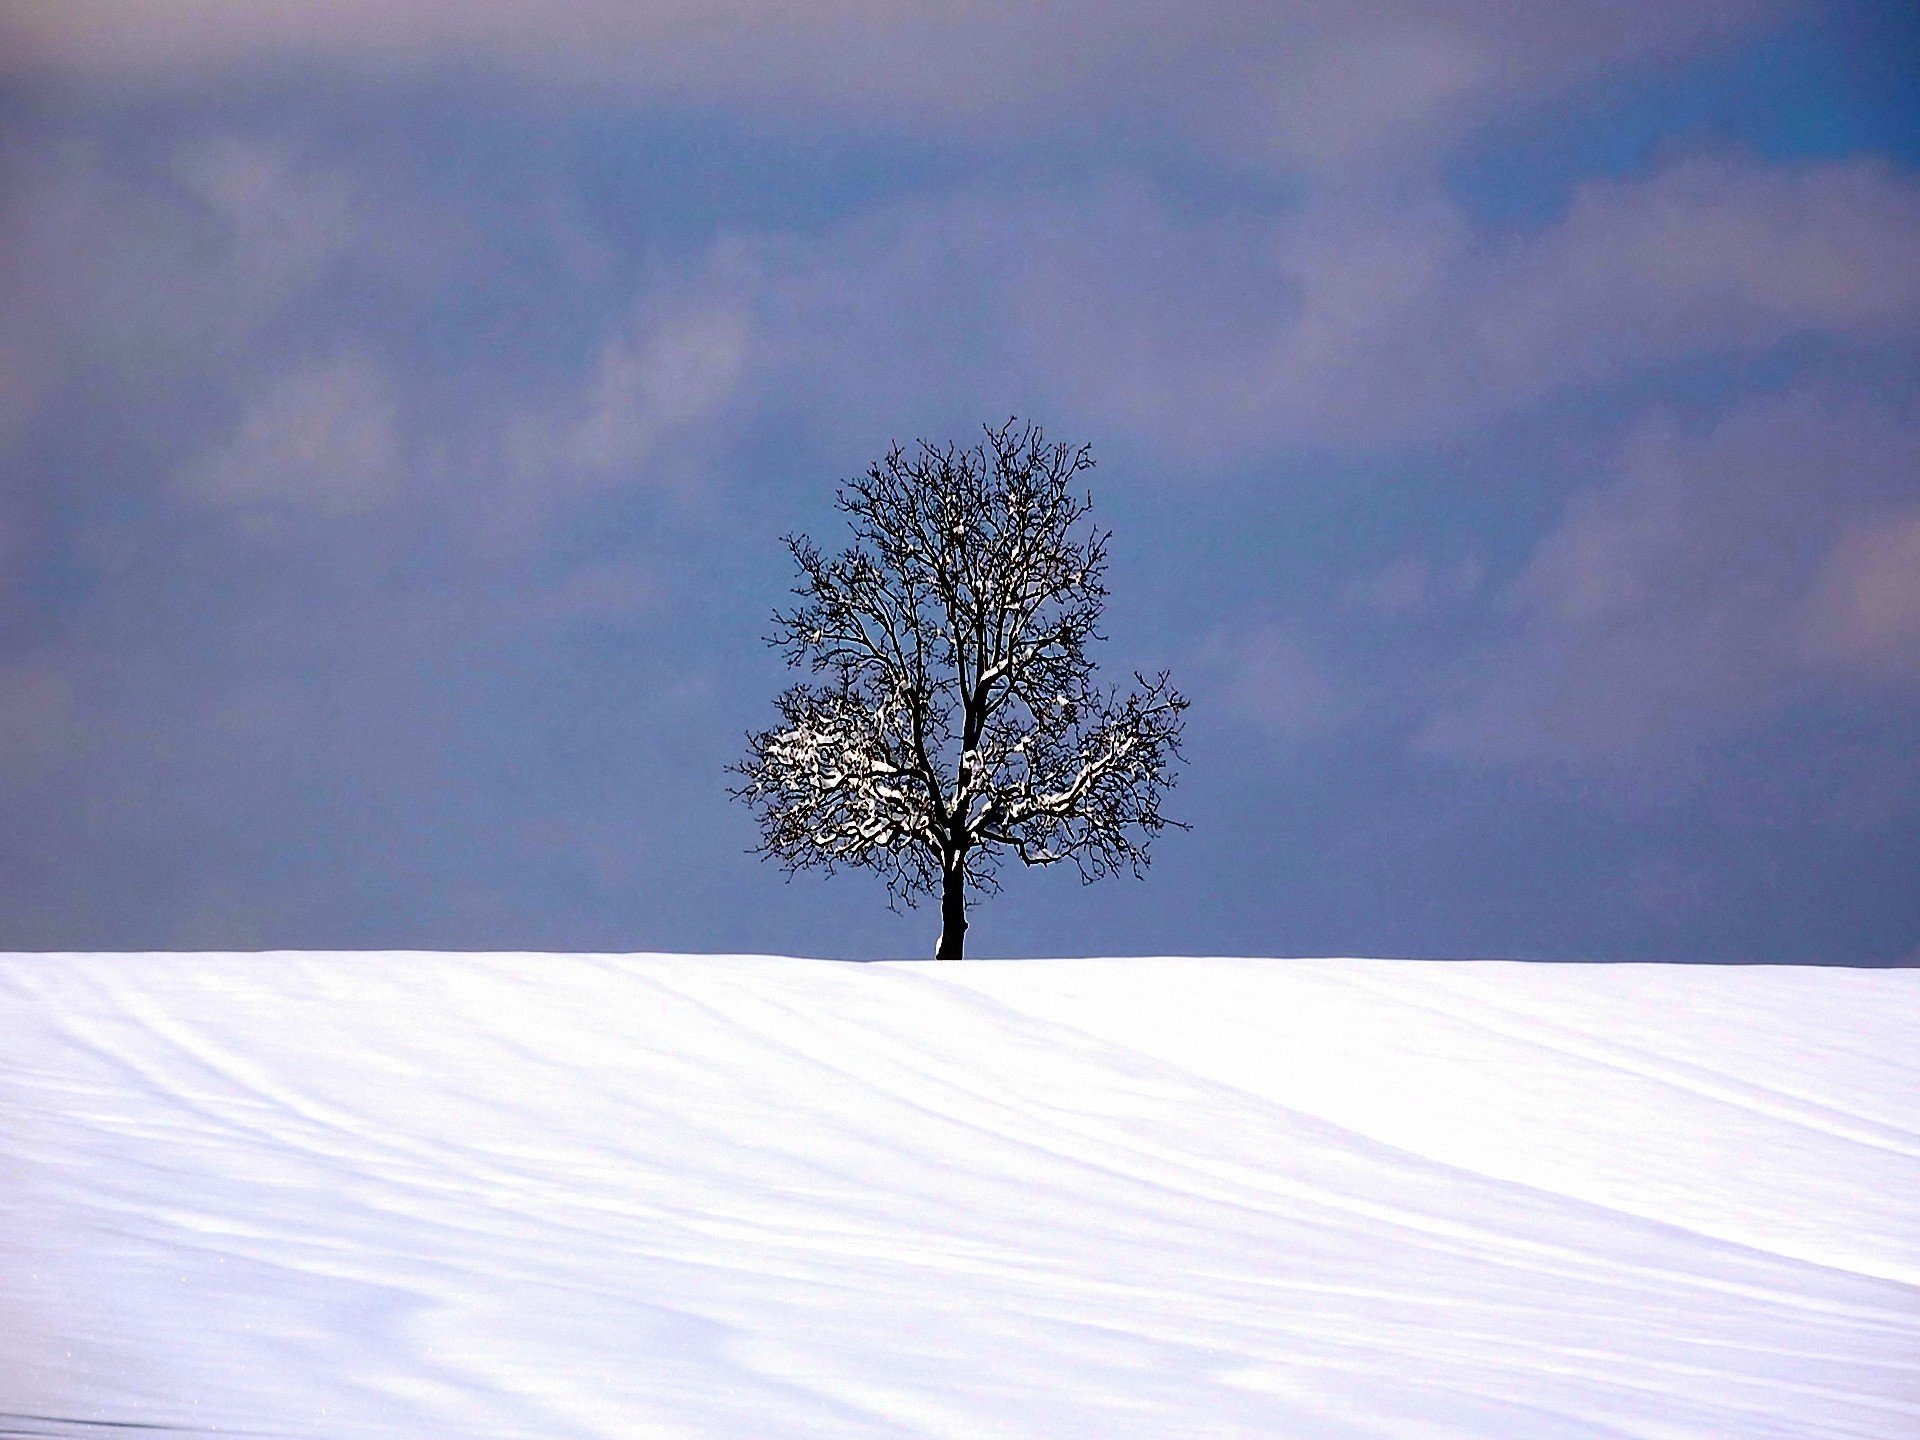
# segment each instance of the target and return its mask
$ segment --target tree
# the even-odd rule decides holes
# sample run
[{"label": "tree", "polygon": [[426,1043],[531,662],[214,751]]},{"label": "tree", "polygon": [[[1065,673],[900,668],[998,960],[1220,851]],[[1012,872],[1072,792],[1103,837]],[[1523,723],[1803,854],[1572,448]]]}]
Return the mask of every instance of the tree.
[{"label": "tree", "polygon": [[1159,807],[1181,749],[1183,699],[1164,671],[1125,695],[1097,688],[1090,648],[1104,603],[1109,533],[1087,524],[1092,499],[1074,484],[1094,464],[1088,448],[1046,442],[1039,428],[1010,420],[973,447],[896,447],[836,495],[855,542],[831,558],[802,535],[784,539],[800,571],[796,608],[776,614],[769,642],[813,676],[778,698],[779,726],[751,736],[735,794],[759,813],[762,853],[787,869],[865,867],[883,875],[893,904],[938,893],[943,917],[936,958],[962,957],[969,888],[992,894],[1006,854],[1038,867],[1071,862],[1088,883],[1123,868],[1144,874],[1150,839],[1171,824]]}]

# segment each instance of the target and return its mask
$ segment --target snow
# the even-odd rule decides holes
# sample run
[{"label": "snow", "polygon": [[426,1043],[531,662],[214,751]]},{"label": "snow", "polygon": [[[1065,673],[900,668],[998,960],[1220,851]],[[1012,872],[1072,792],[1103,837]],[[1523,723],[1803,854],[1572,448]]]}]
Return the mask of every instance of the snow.
[{"label": "snow", "polygon": [[1152,1437],[1518,1437],[1522,1439],[1920,1437],[1920,971],[1241,960],[1080,960],[857,965],[752,957],[275,954],[0,957],[0,1412],[0,1434],[107,1434],[106,1421],[330,1440],[358,1437]]}]

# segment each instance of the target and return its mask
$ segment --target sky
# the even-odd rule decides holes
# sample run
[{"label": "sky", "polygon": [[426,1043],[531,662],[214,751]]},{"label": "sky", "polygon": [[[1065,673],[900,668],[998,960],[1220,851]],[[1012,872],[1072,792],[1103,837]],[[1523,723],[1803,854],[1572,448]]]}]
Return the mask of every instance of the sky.
[{"label": "sky", "polygon": [[0,949],[401,948],[754,951],[863,957],[931,953],[936,911],[889,912],[875,877],[785,878],[750,853],[757,831],[725,775],[788,677],[762,639],[792,580],[782,534],[840,540],[833,489],[901,439],[965,440],[1014,413],[1093,450],[1095,511],[1115,533],[1104,669],[1169,669],[1192,701],[1184,766],[1145,882],[1023,871],[971,915],[970,954],[1312,954],[1847,963],[1920,962],[1920,25],[1909,6],[1624,0],[1578,5],[1073,0],[1029,7],[906,0],[543,0],[323,0],[271,8],[235,0],[0,0]]}]

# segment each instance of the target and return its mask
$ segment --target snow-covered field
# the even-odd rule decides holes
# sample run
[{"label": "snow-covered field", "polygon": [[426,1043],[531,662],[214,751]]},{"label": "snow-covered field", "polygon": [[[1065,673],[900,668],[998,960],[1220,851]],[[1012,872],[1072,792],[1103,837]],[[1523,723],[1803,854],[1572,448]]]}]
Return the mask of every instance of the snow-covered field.
[{"label": "snow-covered field", "polygon": [[121,1435],[105,1422],[140,1422],[197,1434],[481,1440],[491,1437],[1285,1437],[1873,1437],[1920,1437],[1920,972],[1162,959],[852,965],[760,958],[342,955],[0,957],[0,1412],[0,1434]]}]

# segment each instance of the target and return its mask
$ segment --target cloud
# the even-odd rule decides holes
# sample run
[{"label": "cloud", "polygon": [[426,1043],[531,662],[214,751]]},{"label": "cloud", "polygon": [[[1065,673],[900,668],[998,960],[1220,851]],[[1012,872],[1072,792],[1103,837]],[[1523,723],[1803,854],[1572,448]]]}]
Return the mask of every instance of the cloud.
[{"label": "cloud", "polygon": [[1274,22],[1260,29],[1266,45],[1250,47],[1246,64],[1229,83],[1199,86],[1208,133],[1216,144],[1333,176],[1385,159],[1434,153],[1500,108],[1538,103],[1627,66],[1669,60],[1727,41],[1777,17],[1790,7],[1767,0],[1655,5],[1626,0],[1600,5],[1519,7],[1496,0],[1427,0],[1422,3],[1391,3],[1366,6],[1273,6]]},{"label": "cloud", "polygon": [[1801,656],[1810,664],[1833,666],[1870,681],[1911,682],[1920,678],[1920,506],[1912,506],[1859,522],[1849,529],[1821,561],[1796,620]]},{"label": "cloud", "polygon": [[1766,355],[1803,336],[1831,336],[1862,344],[1911,341],[1920,322],[1920,184],[1871,160],[1780,168],[1723,158],[1682,161],[1643,179],[1590,183],[1555,224],[1536,232],[1482,230],[1442,196],[1321,194],[1256,234],[1241,220],[1215,228],[1176,220],[1139,192],[1115,192],[1037,223],[1015,303],[1039,373],[1079,409],[1132,425],[1173,447],[1231,453],[1283,441],[1359,448],[1432,436],[1522,408],[1552,395],[1679,363]]},{"label": "cloud", "polygon": [[360,186],[342,171],[300,163],[283,149],[231,135],[217,135],[181,145],[173,154],[169,168],[187,194],[204,205],[219,226],[215,252],[222,262],[228,295],[250,306],[268,306],[317,282],[333,266],[366,245],[370,238],[369,203]]},{"label": "cloud", "polygon": [[[331,493],[312,474],[292,488],[354,513],[375,504],[395,417],[419,409],[415,482],[450,492],[489,485],[539,509],[648,473],[694,473],[698,441],[755,399],[915,426],[935,395],[945,408],[1032,408],[1145,438],[1203,465],[1293,443],[1361,450],[1454,434],[1548,399],[1679,364],[1770,355],[1806,335],[1865,345],[1909,342],[1920,323],[1920,185],[1876,162],[1770,167],[1722,157],[1671,164],[1648,178],[1588,185],[1553,225],[1522,232],[1481,227],[1435,191],[1326,190],[1274,215],[1192,218],[1137,185],[942,197],[873,207],[825,234],[726,238],[621,296],[598,278],[557,273],[542,300],[606,329],[581,355],[481,347],[425,371],[408,360],[413,328],[485,266],[479,219],[279,147],[208,135],[174,147],[156,172],[110,166],[85,152],[29,155],[12,237],[23,260],[4,291],[0,346],[34,382],[8,405],[16,432],[66,375],[108,372],[172,420],[172,394],[229,392],[239,378],[259,413],[250,450],[207,456],[217,437],[155,428],[201,449],[183,494],[241,496],[244,467],[294,476],[292,454],[261,460],[265,419],[292,423],[295,396],[251,377],[299,373],[309,387],[302,444],[360,445]],[[385,379],[359,379],[363,428],[311,429],[352,373],[315,374],[315,356],[358,355]],[[527,220],[543,253],[589,249],[578,227],[546,214]]]},{"label": "cloud", "polygon": [[267,382],[251,399],[235,435],[187,464],[176,477],[176,492],[194,500],[236,507],[275,506],[333,516],[367,512],[393,500],[408,478],[395,401],[389,379],[366,356],[346,355],[304,364]]},{"label": "cloud", "polygon": [[364,516],[404,501],[458,530],[518,547],[539,540],[549,523],[594,494],[626,485],[686,479],[691,455],[738,393],[750,356],[750,325],[743,310],[724,301],[677,297],[667,303],[645,293],[602,343],[591,366],[556,385],[546,376],[504,411],[472,406],[429,429],[403,412],[407,397],[390,364],[360,352],[303,361],[253,387],[234,431],[178,468],[171,489],[181,499],[251,514],[303,512],[333,518]]},{"label": "cloud", "polygon": [[274,147],[229,137],[179,142],[156,163],[131,162],[89,142],[0,145],[0,175],[9,203],[0,209],[0,341],[36,379],[33,391],[40,403],[75,379],[109,379],[129,399],[149,401],[188,389],[209,367],[234,363],[270,324],[347,257],[366,252],[370,216],[352,181],[337,171],[303,163]]},{"label": "cloud", "polygon": [[718,104],[786,118],[1006,131],[1073,125],[1114,114],[1157,117],[1216,146],[1287,163],[1339,163],[1452,133],[1495,103],[1577,83],[1611,66],[1684,53],[1779,13],[1773,0],[1703,0],[1516,9],[1484,0],[1350,6],[1327,0],[1248,6],[1225,0],[1069,0],[1047,5],[957,6],[933,0],[823,0],[801,7],[760,0],[548,0],[489,0],[452,6],[433,0],[313,0],[296,6],[198,0],[128,6],[116,0],[0,0],[0,49],[16,74],[83,77],[95,85],[206,85],[240,74],[319,68],[383,79],[488,73],[520,83],[581,87],[646,103]]},{"label": "cloud", "polygon": [[1038,404],[1077,423],[1133,434],[1202,467],[1288,445],[1367,451],[1451,437],[1551,401],[1683,367],[1771,359],[1810,337],[1859,349],[1911,346],[1920,326],[1920,182],[1875,160],[1782,166],[1725,156],[1681,159],[1640,178],[1594,182],[1578,190],[1557,220],[1536,229],[1484,225],[1432,187],[1316,190],[1274,212],[1194,214],[1137,182],[1111,181],[1071,189],[950,193],[876,208],[827,233],[760,247],[765,367],[797,388],[833,396],[834,408],[901,416],[929,392],[987,409]]},{"label": "cloud", "polygon": [[521,550],[537,543],[597,498],[638,484],[688,494],[705,481],[707,458],[741,404],[757,356],[751,296],[702,274],[699,261],[686,274],[665,277],[642,289],[611,323],[586,367],[559,375],[519,377],[526,388],[500,398],[498,414],[466,414],[431,438],[432,453],[419,464],[450,522],[494,552]]},{"label": "cloud", "polygon": [[751,322],[744,306],[724,296],[689,298],[661,307],[644,296],[640,306],[603,344],[589,378],[577,394],[546,413],[522,418],[508,443],[517,463],[527,474],[556,469],[596,477],[616,477],[644,465],[666,441],[711,418],[735,398],[750,359]]},{"label": "cloud", "polygon": [[[10,203],[0,210],[0,444],[64,403],[82,403],[126,483],[144,487],[159,472],[172,499],[258,521],[301,515],[405,524],[431,511],[456,530],[514,532],[522,542],[582,497],[637,480],[692,475],[699,436],[739,390],[752,357],[752,297],[698,255],[617,288],[595,257],[594,235],[540,195],[505,216],[432,195],[392,172],[314,157],[294,145],[192,128],[136,148],[83,141],[0,144]],[[492,345],[470,328],[503,313],[541,344]],[[570,318],[558,341],[541,334],[546,309]]]},{"label": "cloud", "polygon": [[1269,215],[1180,211],[1143,184],[1118,181],[1068,189],[964,190],[873,205],[826,231],[731,237],[638,311],[606,343],[595,377],[567,400],[530,415],[508,448],[531,475],[571,467],[579,484],[634,464],[669,433],[715,423],[749,405],[794,407],[861,430],[909,433],[978,413],[1042,411],[1073,427],[1134,436],[1199,469],[1292,446],[1375,452],[1467,435],[1539,405],[1686,370],[1780,360],[1809,338],[1868,357],[1912,348],[1920,326],[1920,183],[1876,160],[1778,166],[1724,155],[1679,160],[1641,177],[1581,187],[1558,219],[1536,229],[1481,225],[1435,190],[1320,190]]},{"label": "cloud", "polygon": [[1343,697],[1323,666],[1288,629],[1276,623],[1264,622],[1216,634],[1200,655],[1201,672],[1211,677],[1216,695],[1229,711],[1282,743],[1297,744],[1329,731],[1346,708]]},{"label": "cloud", "polygon": [[[1858,684],[1899,690],[1920,677],[1912,655],[1920,618],[1915,596],[1920,520],[1911,503],[1912,476],[1920,473],[1920,418],[1911,406],[1876,403],[1806,386],[1742,404],[1703,432],[1666,420],[1643,422],[1622,450],[1615,478],[1576,497],[1506,592],[1510,630],[1496,648],[1466,666],[1456,698],[1434,718],[1420,742],[1428,749],[1496,761],[1544,757],[1591,759],[1652,749],[1687,748],[1723,733],[1775,717],[1788,705],[1829,697],[1855,704]],[[1837,673],[1856,687],[1852,696],[1834,694]]]},{"label": "cloud", "polygon": [[1499,373],[1513,378],[1565,351],[1564,372],[1606,374],[1624,357],[1683,354],[1699,349],[1765,346],[1806,333],[1835,333],[1871,340],[1912,334],[1920,308],[1920,184],[1877,160],[1773,168],[1729,160],[1699,159],[1671,166],[1648,181],[1601,181],[1583,188],[1560,227],[1492,264],[1476,297],[1488,318],[1476,332]]},{"label": "cloud", "polygon": [[1403,620],[1421,616],[1469,597],[1480,588],[1485,578],[1485,567],[1478,555],[1466,554],[1441,564],[1419,556],[1406,556],[1349,583],[1345,592],[1348,603],[1383,620]]}]

